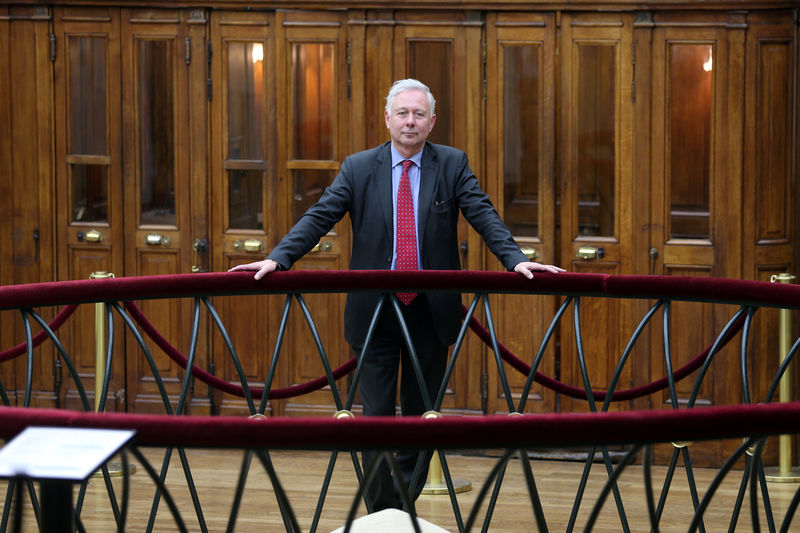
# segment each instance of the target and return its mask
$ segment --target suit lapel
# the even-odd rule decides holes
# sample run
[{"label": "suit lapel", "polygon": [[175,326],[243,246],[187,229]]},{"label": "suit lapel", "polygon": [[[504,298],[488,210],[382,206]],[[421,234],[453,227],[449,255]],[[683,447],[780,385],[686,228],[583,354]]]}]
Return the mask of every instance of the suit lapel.
[{"label": "suit lapel", "polygon": [[378,181],[379,201],[383,211],[387,234],[393,240],[393,209],[392,186],[391,161],[391,152],[389,148],[389,143],[386,143],[383,149],[379,151],[378,155],[375,160],[375,167],[373,171]]},{"label": "suit lapel", "polygon": [[438,161],[436,154],[431,143],[426,142],[423,152],[421,168],[418,213],[418,229],[420,248],[419,252],[421,258],[424,251],[422,249],[424,240],[422,237],[424,233],[429,212],[430,212],[433,196],[439,176]]}]

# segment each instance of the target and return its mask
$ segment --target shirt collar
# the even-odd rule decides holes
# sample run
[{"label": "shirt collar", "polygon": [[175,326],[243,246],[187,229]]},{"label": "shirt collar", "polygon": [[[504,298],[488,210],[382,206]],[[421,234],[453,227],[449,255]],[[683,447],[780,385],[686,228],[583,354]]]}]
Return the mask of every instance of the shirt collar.
[{"label": "shirt collar", "polygon": [[410,159],[419,168],[421,168],[421,161],[424,148],[409,158],[404,157],[396,150],[394,146],[390,143],[390,147],[392,160],[392,166],[393,168],[401,163],[406,159]]}]

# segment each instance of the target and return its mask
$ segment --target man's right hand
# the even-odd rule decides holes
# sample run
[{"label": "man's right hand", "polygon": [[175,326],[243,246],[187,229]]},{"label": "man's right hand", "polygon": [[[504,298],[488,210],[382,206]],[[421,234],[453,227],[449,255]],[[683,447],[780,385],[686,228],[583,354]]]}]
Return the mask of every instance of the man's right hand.
[{"label": "man's right hand", "polygon": [[279,265],[276,261],[269,259],[263,259],[265,260],[235,266],[227,272],[242,271],[257,271],[253,278],[259,280],[268,274],[279,269]]}]

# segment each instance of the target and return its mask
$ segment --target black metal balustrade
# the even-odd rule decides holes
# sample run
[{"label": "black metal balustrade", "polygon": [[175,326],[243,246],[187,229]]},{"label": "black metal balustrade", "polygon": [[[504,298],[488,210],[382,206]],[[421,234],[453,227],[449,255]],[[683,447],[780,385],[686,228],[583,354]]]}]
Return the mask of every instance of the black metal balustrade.
[{"label": "black metal balustrade", "polygon": [[[416,448],[437,450],[458,530],[469,531],[480,522],[488,530],[509,460],[517,452],[528,487],[533,514],[529,529],[549,530],[527,449],[560,446],[588,446],[587,459],[572,506],[568,530],[574,530],[595,455],[598,450],[609,478],[582,530],[590,531],[607,496],[614,498],[622,531],[630,531],[619,478],[629,464],[640,458],[644,467],[650,528],[657,531],[678,463],[682,460],[696,512],[687,529],[704,531],[703,514],[720,483],[742,457],[746,458],[737,500],[731,507],[731,528],[735,527],[749,487],[753,530],[759,530],[759,516],[764,516],[770,531],[789,531],[800,496],[799,490],[780,521],[773,514],[761,453],[766,436],[799,432],[795,423],[800,403],[774,403],[780,382],[800,347],[800,338],[793,340],[763,399],[752,399],[748,363],[752,357],[750,337],[755,312],[762,307],[793,309],[800,307],[800,288],[789,285],[733,280],[649,276],[633,277],[583,274],[537,275],[534,283],[508,272],[279,272],[256,283],[248,273],[202,274],[106,279],[0,287],[0,310],[16,309],[22,318],[25,342],[0,353],[0,363],[26,354],[28,367],[22,408],[30,407],[35,345],[51,341],[69,371],[86,414],[38,409],[0,408],[0,438],[10,438],[28,424],[137,428],[137,440],[129,449],[142,463],[156,485],[148,530],[152,527],[163,496],[181,530],[187,530],[183,518],[163,485],[173,450],[177,448],[200,531],[208,531],[184,448],[211,444],[246,450],[228,528],[234,529],[250,465],[255,456],[270,476],[286,530],[299,531],[297,520],[273,469],[270,448],[327,449],[332,452],[310,530],[316,531],[339,452],[349,452],[360,488],[373,472],[362,472],[356,453],[366,447],[381,449]],[[371,291],[382,293],[364,344],[368,348],[381,308],[390,305],[401,324],[428,412],[423,421],[354,418],[351,410],[360,377],[360,360],[332,369],[313,319],[313,311],[305,304],[304,293]],[[427,397],[424,380],[394,292],[398,290],[462,292],[471,298],[437,398]],[[137,447],[165,443],[161,415],[93,414],[104,410],[114,355],[114,314],[120,316],[148,363],[173,431],[160,471],[150,466]],[[249,387],[234,344],[209,297],[285,293],[285,304],[264,388],[256,390]],[[486,416],[480,429],[453,417],[439,418],[445,391],[470,329],[492,349],[502,387],[511,417]],[[301,393],[330,384],[336,419],[269,419],[280,431],[269,431],[250,420],[227,417],[183,417],[192,376],[228,393],[244,396],[251,415],[263,415],[269,398]],[[602,354],[617,364],[607,390],[592,389],[581,330],[581,302],[585,297],[638,299],[652,302],[619,356]],[[508,351],[497,337],[489,296],[496,293],[547,294],[563,298],[529,364]],[[108,339],[99,405],[92,407],[74,363],[56,334],[78,305],[104,303]],[[674,369],[670,345],[672,304],[678,300],[737,306],[710,346],[681,368]],[[299,305],[325,369],[324,377],[289,391],[271,389],[292,306]],[[479,491],[478,501],[464,521],[443,451],[456,448],[497,448],[506,450]],[[740,339],[739,359],[743,402],[735,406],[695,408],[698,393],[717,354],[738,335]],[[189,354],[183,355],[163,337],[137,306],[137,300],[192,297],[194,303]],[[620,377],[646,327],[660,315],[663,334],[663,354],[666,372],[662,380],[618,391]],[[240,386],[225,382],[194,366],[202,310],[211,317],[239,377]],[[742,437],[745,442],[730,456],[702,497],[693,479],[691,449],[682,442]],[[570,317],[582,387],[561,383],[537,371],[561,323]],[[562,394],[585,399],[590,412],[582,415],[524,415],[527,399],[534,380]],[[145,336],[186,369],[177,405],[172,406]],[[648,412],[659,425],[645,424],[636,412],[608,412],[613,402],[645,396],[666,389],[672,409]],[[664,485],[658,494],[649,475],[653,443],[675,442]],[[37,517],[40,511],[32,482],[10,480],[0,530],[8,529],[14,492],[20,494],[24,482]],[[199,422],[228,428],[211,440],[186,440],[179,432]],[[120,529],[124,529],[127,503],[126,488],[121,509],[105,466],[102,470],[112,511]],[[518,406],[514,403],[506,373],[506,365],[528,375]],[[679,409],[676,381],[680,379],[693,379],[693,389],[686,406]],[[354,376],[345,399],[340,396],[335,381],[350,372]],[[65,306],[49,324],[35,308]],[[628,450],[620,462],[613,462],[608,446],[626,444]],[[86,485],[80,488],[75,507],[79,527]],[[359,487],[348,518],[349,528],[363,494]],[[297,424],[317,429],[313,442],[307,435]],[[9,407],[9,397],[0,383],[0,399]],[[474,318],[481,304],[486,327]],[[477,516],[485,497],[489,499],[483,517]],[[592,431],[603,426],[617,428],[612,432]],[[419,456],[415,478],[419,475],[423,453]],[[163,433],[153,434],[152,426],[161,426]],[[455,441],[447,431],[459,431]],[[34,335],[32,322],[41,330]]]}]

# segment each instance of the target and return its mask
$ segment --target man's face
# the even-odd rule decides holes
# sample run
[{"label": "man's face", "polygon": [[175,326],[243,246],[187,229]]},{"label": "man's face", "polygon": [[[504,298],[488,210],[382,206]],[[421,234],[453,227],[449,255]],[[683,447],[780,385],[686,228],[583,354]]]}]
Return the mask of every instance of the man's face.
[{"label": "man's face", "polygon": [[431,115],[428,98],[422,90],[410,89],[397,94],[392,104],[391,111],[385,111],[385,121],[393,143],[398,152],[405,157],[410,157],[421,150],[435,122],[435,115]]}]

